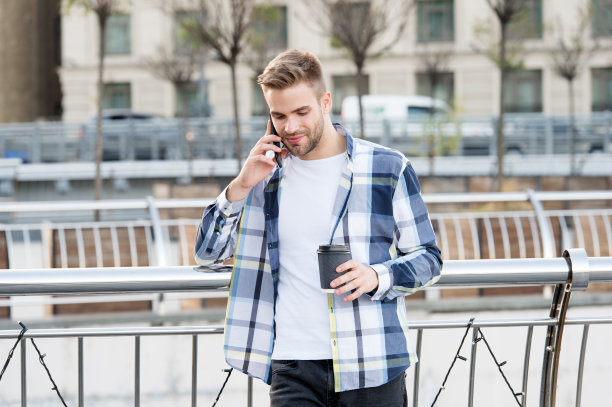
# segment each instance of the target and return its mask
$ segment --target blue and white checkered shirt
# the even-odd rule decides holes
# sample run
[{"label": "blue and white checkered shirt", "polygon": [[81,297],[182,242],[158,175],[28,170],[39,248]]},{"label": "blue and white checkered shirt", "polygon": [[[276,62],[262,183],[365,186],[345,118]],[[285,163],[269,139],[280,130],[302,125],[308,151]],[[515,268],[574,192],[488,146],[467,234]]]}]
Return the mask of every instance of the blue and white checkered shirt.
[{"label": "blue and white checkered shirt", "polygon": [[[336,392],[378,386],[395,379],[416,360],[407,325],[404,297],[433,284],[439,279],[442,262],[426,207],[421,197],[418,179],[406,157],[396,151],[352,137],[341,125],[335,125],[338,132],[346,136],[346,166],[341,176],[334,206],[334,221],[330,228],[330,243],[349,245],[353,259],[369,265],[378,273],[379,285],[375,293],[364,295],[352,302],[342,302],[342,296],[327,294]],[[270,366],[275,334],[274,311],[279,269],[278,230],[279,198],[283,188],[283,169],[277,167],[267,178],[256,186],[245,200],[231,203],[226,200],[225,191],[206,209],[196,238],[195,251],[196,261],[202,265],[212,265],[234,255],[234,264],[226,317],[224,350],[228,365],[270,384],[271,375]]]}]

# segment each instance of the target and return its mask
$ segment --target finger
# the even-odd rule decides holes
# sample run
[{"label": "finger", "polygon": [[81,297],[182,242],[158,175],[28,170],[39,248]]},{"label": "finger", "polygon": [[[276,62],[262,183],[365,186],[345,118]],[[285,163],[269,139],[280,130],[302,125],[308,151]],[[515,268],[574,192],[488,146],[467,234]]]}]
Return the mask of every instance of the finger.
[{"label": "finger", "polygon": [[343,284],[356,278],[357,276],[352,273],[354,272],[348,272],[331,281],[330,286],[333,288],[341,286]]},{"label": "finger", "polygon": [[344,303],[345,302],[348,302],[353,301],[361,296],[364,292],[363,290],[359,289],[357,290],[343,298]]},{"label": "finger", "polygon": [[351,290],[355,289],[359,289],[363,283],[363,279],[356,277],[348,280],[345,285],[339,284],[339,285],[335,292],[337,295],[341,295],[351,291]]},{"label": "finger", "polygon": [[351,293],[343,298],[344,303],[345,302],[349,302],[354,300],[360,297],[365,291],[366,290],[362,287],[360,286],[356,288],[355,289],[352,293]]},{"label": "finger", "polygon": [[274,142],[278,142],[282,141],[281,137],[277,135],[271,134],[267,134],[265,135],[259,139],[255,145],[256,146],[268,144]]},{"label": "finger", "polygon": [[346,271],[357,268],[360,263],[352,259],[341,264],[336,268],[336,272],[340,273]]}]

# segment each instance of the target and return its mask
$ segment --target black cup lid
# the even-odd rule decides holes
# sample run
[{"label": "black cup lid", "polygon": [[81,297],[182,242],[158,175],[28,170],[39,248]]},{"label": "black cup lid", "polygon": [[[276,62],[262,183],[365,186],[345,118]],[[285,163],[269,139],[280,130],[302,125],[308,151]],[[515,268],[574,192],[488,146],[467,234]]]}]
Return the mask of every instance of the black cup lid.
[{"label": "black cup lid", "polygon": [[349,251],[349,249],[347,245],[320,245],[318,250],[321,252],[345,252]]}]

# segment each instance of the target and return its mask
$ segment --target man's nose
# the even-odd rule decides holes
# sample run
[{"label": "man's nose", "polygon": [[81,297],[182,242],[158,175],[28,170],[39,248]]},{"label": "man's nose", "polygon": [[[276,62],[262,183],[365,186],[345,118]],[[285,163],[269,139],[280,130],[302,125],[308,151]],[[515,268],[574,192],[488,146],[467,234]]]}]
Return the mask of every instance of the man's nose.
[{"label": "man's nose", "polygon": [[299,131],[299,124],[297,118],[293,117],[288,117],[285,126],[285,132],[290,134],[295,133],[298,129]]}]

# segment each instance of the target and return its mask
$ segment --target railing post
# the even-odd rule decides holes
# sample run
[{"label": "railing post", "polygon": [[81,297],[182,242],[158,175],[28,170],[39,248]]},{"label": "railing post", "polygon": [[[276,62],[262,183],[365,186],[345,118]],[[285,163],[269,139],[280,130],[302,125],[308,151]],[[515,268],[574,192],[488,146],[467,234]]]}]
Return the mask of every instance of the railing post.
[{"label": "railing post", "polygon": [[545,342],[540,395],[540,407],[555,407],[556,403],[556,392],[558,373],[558,367],[564,328],[571,292],[573,289],[578,290],[586,290],[589,279],[589,264],[588,257],[584,249],[569,249],[564,251],[563,256],[567,262],[569,270],[567,283],[558,284],[555,289],[551,306],[550,317],[556,319],[557,323],[548,327]]},{"label": "railing post", "polygon": [[[161,224],[161,218],[157,207],[154,198],[149,195],[146,199],[150,217],[151,219],[154,238],[154,244],[157,266],[166,266],[168,265],[166,256],[169,244],[168,240],[164,234]],[[168,311],[169,306],[164,300],[163,293],[159,293],[158,300],[153,303],[154,310],[158,313],[163,314]]]},{"label": "railing post", "polygon": [[473,333],[472,336],[472,344],[470,362],[469,390],[468,395],[468,407],[473,407],[474,403],[475,374],[476,368],[476,359],[477,347],[479,328],[472,326]]},{"label": "railing post", "polygon": [[78,403],[79,407],[84,407],[84,381],[83,352],[83,337],[78,337],[78,399]]},{"label": "railing post", "polygon": [[141,353],[140,340],[140,336],[135,336],[135,344],[134,373],[134,407],[140,407],[140,379]]},{"label": "railing post", "polygon": [[577,381],[576,400],[576,407],[580,407],[581,405],[582,392],[582,388],[584,369],[584,363],[586,351],[589,329],[590,325],[585,323],[583,330],[583,335],[582,339],[580,356],[579,361],[578,377]]},{"label": "railing post", "polygon": [[542,205],[535,192],[531,189],[527,191],[529,200],[534,210],[542,238],[543,256],[545,258],[550,258],[554,257],[555,246],[550,221],[545,217]]},{"label": "railing post", "polygon": [[167,250],[166,241],[161,224],[161,218],[157,207],[154,198],[149,195],[146,199],[148,209],[151,220],[154,237],[156,254],[157,266],[167,266],[166,252]]},{"label": "railing post", "polygon": [[21,407],[27,407],[27,385],[26,362],[26,340],[24,337],[20,343],[21,359]]},{"label": "railing post", "polygon": [[[545,121],[545,154],[549,155],[554,153],[554,144],[553,127],[553,123],[554,119],[552,116],[548,116]],[[534,151],[536,150],[531,150]]]},{"label": "railing post", "polygon": [[413,394],[413,401],[411,405],[418,406],[419,393],[420,375],[420,371],[422,342],[423,330],[418,328],[417,335],[416,352],[418,359],[419,357],[419,362],[415,364],[414,371]]},{"label": "railing post", "polygon": [[192,339],[192,378],[191,401],[191,407],[197,407],[197,370],[198,362],[197,364],[198,350],[198,336],[193,334]]}]

